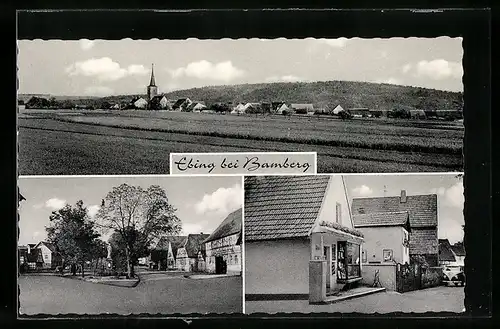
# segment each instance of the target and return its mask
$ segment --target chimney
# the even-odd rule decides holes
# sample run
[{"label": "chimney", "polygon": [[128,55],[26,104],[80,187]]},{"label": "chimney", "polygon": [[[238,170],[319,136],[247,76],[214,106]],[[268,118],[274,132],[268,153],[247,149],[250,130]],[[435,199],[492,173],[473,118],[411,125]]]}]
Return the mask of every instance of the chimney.
[{"label": "chimney", "polygon": [[406,190],[401,190],[401,194],[400,201],[402,203],[406,203],[407,199],[406,192]]}]

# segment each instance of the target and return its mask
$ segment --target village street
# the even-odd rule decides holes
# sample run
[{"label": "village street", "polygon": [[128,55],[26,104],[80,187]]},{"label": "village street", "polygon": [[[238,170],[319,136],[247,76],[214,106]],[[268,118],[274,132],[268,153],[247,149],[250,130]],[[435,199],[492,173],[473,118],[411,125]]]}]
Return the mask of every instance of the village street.
[{"label": "village street", "polygon": [[20,297],[20,313],[28,315],[39,314],[66,314],[70,313],[83,314],[101,314],[105,313],[128,314],[147,313],[151,314],[198,313],[221,313],[242,312],[242,277],[227,277],[204,279],[197,280],[183,277],[188,273],[162,273],[140,272],[141,282],[134,288],[119,287],[54,276],[31,276],[27,275],[19,277]]},{"label": "village street", "polygon": [[275,313],[279,312],[294,313],[292,312],[305,313],[320,312],[333,313],[337,312],[344,313],[350,313],[354,312],[365,313],[417,312],[415,313],[432,312],[462,312],[464,307],[464,301],[465,295],[463,287],[440,287],[431,288],[409,292],[403,294],[391,291],[387,292],[377,293],[332,304],[326,305],[309,305],[308,300],[288,301],[246,301],[245,313]]}]

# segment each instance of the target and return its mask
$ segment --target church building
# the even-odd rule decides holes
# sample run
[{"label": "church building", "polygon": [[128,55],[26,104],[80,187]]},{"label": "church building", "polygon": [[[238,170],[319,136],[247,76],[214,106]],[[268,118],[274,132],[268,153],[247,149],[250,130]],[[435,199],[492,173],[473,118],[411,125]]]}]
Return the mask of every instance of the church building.
[{"label": "church building", "polygon": [[154,74],[154,64],[152,64],[152,68],[150,82],[148,86],[147,87],[147,101],[150,102],[158,93],[158,87],[156,86]]}]

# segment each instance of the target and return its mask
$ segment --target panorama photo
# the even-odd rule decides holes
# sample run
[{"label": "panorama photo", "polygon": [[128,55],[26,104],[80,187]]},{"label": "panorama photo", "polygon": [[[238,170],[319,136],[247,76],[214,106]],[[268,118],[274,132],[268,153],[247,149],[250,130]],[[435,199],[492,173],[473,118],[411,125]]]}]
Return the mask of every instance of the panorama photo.
[{"label": "panorama photo", "polygon": [[416,172],[463,171],[463,97],[462,38],[440,38],[336,39],[279,39],[159,40],[18,40],[18,84],[19,170],[21,175],[98,174],[169,174],[169,153],[212,152],[285,152],[312,151],[318,154],[318,173]]}]

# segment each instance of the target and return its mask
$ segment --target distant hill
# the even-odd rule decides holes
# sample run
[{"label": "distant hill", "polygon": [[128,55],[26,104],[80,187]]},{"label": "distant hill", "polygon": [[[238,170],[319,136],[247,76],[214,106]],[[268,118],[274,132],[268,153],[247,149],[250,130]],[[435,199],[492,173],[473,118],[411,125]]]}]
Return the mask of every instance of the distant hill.
[{"label": "distant hill", "polygon": [[[174,99],[187,97],[194,101],[203,101],[208,105],[218,102],[246,103],[251,102],[270,102],[283,101],[289,103],[312,103],[317,108],[333,108],[340,104],[343,108],[353,108],[360,107],[383,110],[390,110],[396,107],[415,108],[427,110],[461,110],[463,106],[462,93],[437,90],[415,87],[363,82],[341,81],[322,81],[316,82],[266,83],[216,86],[212,86],[175,91],[166,93],[167,98]],[[139,94],[137,95],[125,95],[111,96],[99,98],[60,96],[55,99],[73,100],[76,104],[96,105],[105,101],[112,103],[129,103],[134,96],[147,97]]]},{"label": "distant hill", "polygon": [[248,84],[228,86],[214,86],[175,91],[166,94],[168,98],[177,98],[188,97],[194,101],[204,101],[208,104],[216,102],[234,102],[232,104],[252,102],[263,102],[284,101],[290,103],[313,103],[316,108],[333,108],[340,104],[344,108],[364,107],[373,109],[388,110],[398,106],[412,107],[426,109],[434,108],[440,110],[461,110],[463,106],[462,93],[444,91],[414,87],[362,82],[340,81],[328,81],[324,82],[307,82]]}]

